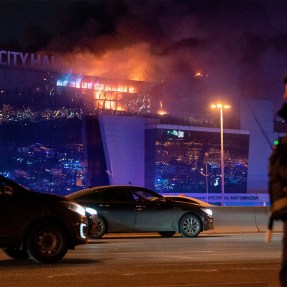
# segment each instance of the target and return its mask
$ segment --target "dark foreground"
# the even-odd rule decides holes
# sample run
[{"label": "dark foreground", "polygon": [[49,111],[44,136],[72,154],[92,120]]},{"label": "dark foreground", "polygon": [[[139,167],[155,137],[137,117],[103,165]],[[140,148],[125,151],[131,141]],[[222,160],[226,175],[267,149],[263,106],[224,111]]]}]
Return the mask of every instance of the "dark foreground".
[{"label": "dark foreground", "polygon": [[110,235],[98,240],[92,240],[89,244],[77,247],[75,251],[69,251],[66,257],[59,263],[50,265],[37,264],[29,260],[22,261],[10,259],[0,250],[0,286],[42,287],[47,286],[83,286],[87,287],[102,286],[124,287],[133,286],[196,286],[200,287],[211,286],[265,287],[263,286],[278,287],[278,271],[280,264],[282,234],[274,234],[272,244],[264,244],[264,233],[242,234],[203,234],[197,238],[191,239],[178,237],[168,238],[162,238],[154,234],[142,235]]}]

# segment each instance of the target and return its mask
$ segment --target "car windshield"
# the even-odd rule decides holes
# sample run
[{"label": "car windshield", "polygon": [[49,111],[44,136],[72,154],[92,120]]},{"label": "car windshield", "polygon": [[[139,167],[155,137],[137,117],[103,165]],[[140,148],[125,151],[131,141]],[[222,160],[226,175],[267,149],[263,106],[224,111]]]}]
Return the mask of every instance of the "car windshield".
[{"label": "car windshield", "polygon": [[178,197],[166,197],[168,198],[175,201],[179,201],[193,203],[199,205],[199,203],[189,198],[180,197],[180,196]]}]

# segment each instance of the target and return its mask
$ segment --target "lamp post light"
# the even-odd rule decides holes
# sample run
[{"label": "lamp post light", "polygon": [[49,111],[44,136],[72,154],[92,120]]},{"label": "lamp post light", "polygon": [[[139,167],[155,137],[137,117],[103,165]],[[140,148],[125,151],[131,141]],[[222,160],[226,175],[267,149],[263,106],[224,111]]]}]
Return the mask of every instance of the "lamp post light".
[{"label": "lamp post light", "polygon": [[215,109],[216,108],[220,110],[220,129],[221,147],[221,184],[221,188],[222,202],[221,204],[223,207],[224,203],[224,150],[223,127],[223,109],[227,109],[232,107],[229,105],[219,103],[217,104],[213,104],[212,103],[211,108]]}]

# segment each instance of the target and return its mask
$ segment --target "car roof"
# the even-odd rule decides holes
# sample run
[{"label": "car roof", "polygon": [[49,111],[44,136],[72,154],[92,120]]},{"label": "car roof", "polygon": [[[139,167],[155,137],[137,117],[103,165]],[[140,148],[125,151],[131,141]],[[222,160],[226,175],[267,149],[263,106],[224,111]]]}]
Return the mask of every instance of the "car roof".
[{"label": "car roof", "polygon": [[151,190],[144,187],[139,186],[123,185],[108,185],[106,186],[98,186],[92,187],[77,191],[67,195],[65,196],[71,199],[78,198],[76,197],[82,196],[84,195],[93,192],[91,193],[101,190],[112,189],[129,188],[129,189],[133,188],[138,189],[144,189],[148,190],[152,192],[155,192]]}]

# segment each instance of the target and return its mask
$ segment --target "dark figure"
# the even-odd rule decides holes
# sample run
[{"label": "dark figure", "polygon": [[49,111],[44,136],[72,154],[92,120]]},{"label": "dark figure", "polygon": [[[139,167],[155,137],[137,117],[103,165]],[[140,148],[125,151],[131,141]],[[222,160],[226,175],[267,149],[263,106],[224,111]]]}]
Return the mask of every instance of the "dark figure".
[{"label": "dark figure", "polygon": [[[284,232],[283,239],[283,243],[282,262],[281,267],[279,275],[280,282],[282,287],[287,287],[287,217],[286,219],[284,215],[283,220],[283,226],[284,224],[283,231]],[[285,91],[283,97],[284,102],[281,109],[279,110],[278,115],[286,121],[287,121],[287,76],[284,80],[285,87]],[[287,143],[287,136],[286,134],[283,140],[283,144],[286,145]]]},{"label": "dark figure", "polygon": [[284,226],[283,230],[284,232],[283,241],[283,245],[282,262],[281,267],[279,275],[280,281],[282,287],[287,287],[287,223],[285,220],[284,222]]}]

